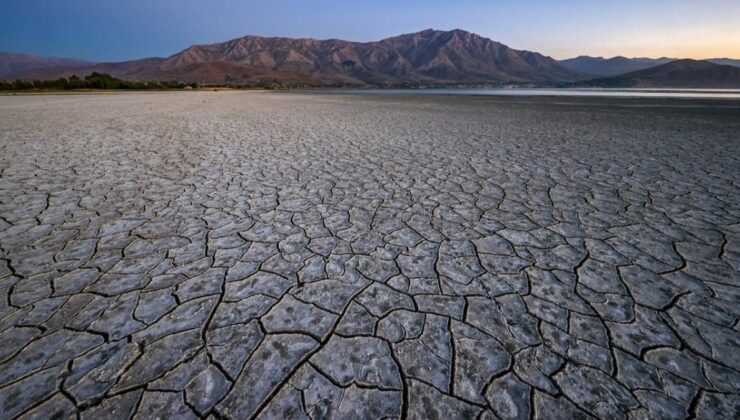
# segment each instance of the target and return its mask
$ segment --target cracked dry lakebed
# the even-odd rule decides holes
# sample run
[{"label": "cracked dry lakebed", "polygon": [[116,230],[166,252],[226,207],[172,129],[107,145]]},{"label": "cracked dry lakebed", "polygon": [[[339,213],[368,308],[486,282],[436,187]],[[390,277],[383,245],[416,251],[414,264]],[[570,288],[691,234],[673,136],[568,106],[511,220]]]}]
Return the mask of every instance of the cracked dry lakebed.
[{"label": "cracked dry lakebed", "polygon": [[334,92],[195,92],[0,96],[0,418],[150,419],[154,418],[367,419],[587,419],[727,419],[740,417],[740,102],[691,100],[338,94]]}]

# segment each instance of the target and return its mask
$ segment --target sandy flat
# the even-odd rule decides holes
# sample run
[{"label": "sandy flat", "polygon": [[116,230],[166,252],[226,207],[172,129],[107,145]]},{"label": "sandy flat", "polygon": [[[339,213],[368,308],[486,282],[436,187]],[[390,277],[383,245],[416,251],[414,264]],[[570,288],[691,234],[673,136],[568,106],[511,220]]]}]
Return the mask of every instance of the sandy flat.
[{"label": "sandy flat", "polygon": [[281,418],[651,418],[730,418],[740,416],[740,101],[485,97],[246,92],[177,92],[98,95],[0,97],[0,290],[0,418],[81,414],[82,418],[174,417]]}]

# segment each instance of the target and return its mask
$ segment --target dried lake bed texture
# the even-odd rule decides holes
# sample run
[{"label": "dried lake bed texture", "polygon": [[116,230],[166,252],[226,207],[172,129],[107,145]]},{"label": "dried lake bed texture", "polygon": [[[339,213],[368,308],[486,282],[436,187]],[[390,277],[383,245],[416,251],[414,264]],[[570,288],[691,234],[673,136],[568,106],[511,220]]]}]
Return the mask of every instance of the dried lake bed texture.
[{"label": "dried lake bed texture", "polygon": [[181,92],[0,97],[0,319],[0,417],[162,418],[416,418],[421,419],[738,418],[740,407],[740,102],[672,99],[541,98],[234,92]]}]

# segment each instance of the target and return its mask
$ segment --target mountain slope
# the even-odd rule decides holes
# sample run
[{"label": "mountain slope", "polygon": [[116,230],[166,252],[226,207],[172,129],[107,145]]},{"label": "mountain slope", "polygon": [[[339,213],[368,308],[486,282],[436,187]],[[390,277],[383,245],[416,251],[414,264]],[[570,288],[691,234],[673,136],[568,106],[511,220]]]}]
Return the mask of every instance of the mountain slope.
[{"label": "mountain slope", "polygon": [[42,57],[37,55],[8,53],[0,52],[0,78],[10,75],[19,73],[30,70],[44,68],[57,67],[80,66],[90,65],[92,63],[82,60],[74,59]]},{"label": "mountain slope", "polygon": [[[559,61],[560,64],[570,70],[594,77],[610,77],[632,72],[646,69],[678,60],[677,59],[664,57],[655,59],[651,58],[629,58],[620,56],[609,58],[585,56],[580,56],[573,58]],[[713,58],[704,60],[715,64],[728,65],[736,67],[740,67],[740,60],[725,58]]]},{"label": "mountain slope", "polygon": [[512,49],[502,44],[466,31],[456,30],[446,32],[429,29],[418,33],[403,35],[382,40],[379,44],[397,52],[416,72],[435,79],[455,81],[461,78],[498,81],[534,81],[545,82],[574,80],[579,77],[577,73],[570,71],[559,64],[553,59],[537,53]]},{"label": "mountain slope", "polygon": [[[23,79],[52,78],[74,74],[86,74],[93,71],[105,72],[118,77],[140,80],[168,80],[174,76],[181,81],[207,83],[239,83],[234,80],[249,80],[252,75],[260,74],[288,83],[299,79],[308,84],[463,84],[517,82],[558,82],[584,79],[582,75],[565,68],[553,59],[537,53],[515,50],[499,43],[462,30],[441,31],[429,30],[388,38],[380,41],[362,43],[333,39],[325,40],[248,36],[221,43],[192,46],[165,59],[151,59],[77,67],[56,67],[23,72],[15,76]],[[210,71],[202,72],[202,67],[208,65]],[[223,63],[231,63],[227,72]]]},{"label": "mountain slope", "polygon": [[619,56],[610,58],[583,56],[559,61],[561,65],[573,71],[596,77],[608,77],[645,69],[674,61],[674,59],[666,58],[653,59],[649,58],[630,58]]},{"label": "mountain slope", "polygon": [[736,67],[740,67],[740,59],[718,58],[714,58],[705,60],[715,64],[728,65]]},{"label": "mountain slope", "polygon": [[581,86],[606,87],[643,88],[740,88],[740,68],[726,65],[715,64],[707,61],[685,59],[675,61],[647,69],[607,78],[603,78],[577,83]]},{"label": "mountain slope", "polygon": [[173,80],[206,84],[257,85],[268,83],[275,83],[289,85],[298,85],[319,86],[324,83],[317,78],[302,74],[266,69],[258,69],[251,66],[232,62],[218,61],[185,64],[178,66],[163,66],[164,58],[151,58],[117,63],[102,63],[88,66],[66,67],[57,67],[29,70],[13,77],[25,80],[46,80],[75,75],[82,76],[95,72],[109,74],[118,78],[137,81],[169,81]]},{"label": "mountain slope", "polygon": [[372,84],[419,83],[479,83],[517,81],[521,82],[538,81],[562,81],[578,79],[579,75],[562,67],[554,60],[536,53],[514,50],[502,44],[462,30],[438,31],[429,29],[421,32],[389,38],[376,42],[360,43],[333,39],[327,40],[280,38],[249,36],[222,43],[193,46],[168,58],[163,64],[163,68],[175,68],[183,65],[217,60],[235,62],[255,67],[308,74],[329,83]]}]

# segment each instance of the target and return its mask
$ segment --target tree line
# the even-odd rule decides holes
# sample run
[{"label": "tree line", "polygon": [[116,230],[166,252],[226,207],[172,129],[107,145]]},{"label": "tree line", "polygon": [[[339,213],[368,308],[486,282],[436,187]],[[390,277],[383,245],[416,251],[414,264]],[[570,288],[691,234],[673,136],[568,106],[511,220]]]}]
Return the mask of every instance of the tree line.
[{"label": "tree line", "polygon": [[9,81],[0,81],[0,91],[23,91],[46,90],[82,90],[86,89],[105,90],[113,90],[117,89],[128,90],[149,90],[182,89],[187,87],[198,88],[197,84],[193,83],[186,83],[174,81],[155,82],[133,81],[119,79],[107,74],[95,72],[83,78],[80,78],[74,75],[68,78],[63,77],[55,80],[43,80],[25,81],[21,80]]}]

